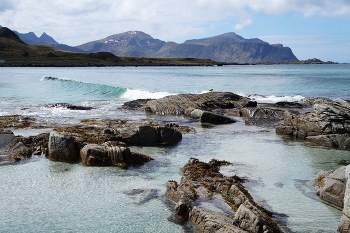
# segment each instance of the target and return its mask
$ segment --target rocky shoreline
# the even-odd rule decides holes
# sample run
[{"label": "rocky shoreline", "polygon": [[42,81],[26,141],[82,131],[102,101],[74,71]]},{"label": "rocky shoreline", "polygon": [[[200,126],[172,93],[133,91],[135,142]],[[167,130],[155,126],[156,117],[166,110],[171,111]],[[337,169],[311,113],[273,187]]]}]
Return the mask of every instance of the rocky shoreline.
[{"label": "rocky shoreline", "polygon": [[[175,145],[182,140],[182,135],[194,130],[176,123],[162,124],[155,122],[146,122],[130,123],[126,120],[114,119],[86,119],[75,125],[60,127],[56,125],[38,125],[34,117],[16,116],[0,116],[0,164],[11,164],[30,158],[33,154],[45,155],[49,160],[72,163],[79,163],[86,166],[115,166],[126,169],[130,166],[139,166],[154,159],[149,156],[130,151],[129,146],[164,146]],[[281,102],[267,105],[260,105],[248,98],[227,92],[210,92],[202,94],[184,94],[169,96],[155,100],[149,99],[130,101],[120,107],[120,111],[143,111],[148,114],[165,115],[178,115],[207,124],[230,124],[236,122],[235,117],[241,117],[247,125],[255,125],[274,128],[278,134],[310,141],[323,146],[346,150],[350,150],[350,102],[342,99],[331,100],[323,98],[305,98],[302,103]],[[175,214],[180,221],[188,221],[201,232],[289,232],[274,219],[274,214],[255,202],[243,185],[244,179],[237,176],[225,177],[220,172],[220,167],[230,163],[214,159],[207,164],[192,157],[182,169],[183,176],[180,182],[168,181],[166,194],[167,198],[175,203]],[[322,172],[311,181],[321,199],[345,209],[338,232],[349,232],[350,227],[349,192],[350,188],[348,178],[350,174],[349,167],[344,166],[335,171]],[[210,200],[223,202],[232,213],[217,212],[198,206],[198,201]],[[50,132],[28,137],[15,136],[11,130],[19,128],[50,129]],[[85,107],[59,103],[50,107],[68,107],[72,110],[90,110]]]}]

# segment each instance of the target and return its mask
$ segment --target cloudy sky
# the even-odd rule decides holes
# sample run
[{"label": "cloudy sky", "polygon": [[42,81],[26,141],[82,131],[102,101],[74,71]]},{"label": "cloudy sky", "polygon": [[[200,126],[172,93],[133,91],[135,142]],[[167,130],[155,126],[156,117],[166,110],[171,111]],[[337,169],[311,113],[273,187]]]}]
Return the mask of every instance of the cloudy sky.
[{"label": "cloudy sky", "polygon": [[229,32],[233,32],[246,38],[259,38],[270,43],[281,43],[291,48],[298,59],[318,58],[325,61],[350,62],[350,0],[192,0],[69,0],[0,0],[0,25],[5,26],[22,33],[33,32],[39,37],[44,31],[59,42],[74,46],[106,37],[110,35],[135,30],[142,31],[158,39],[181,43],[188,39],[196,39],[213,36]]}]

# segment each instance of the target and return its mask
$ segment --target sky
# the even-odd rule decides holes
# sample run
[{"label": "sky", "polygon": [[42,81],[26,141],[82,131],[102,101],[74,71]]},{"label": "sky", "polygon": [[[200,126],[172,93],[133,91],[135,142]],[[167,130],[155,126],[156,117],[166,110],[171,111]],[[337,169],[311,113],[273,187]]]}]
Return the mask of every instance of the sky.
[{"label": "sky", "polygon": [[69,0],[0,0],[0,25],[4,26],[22,33],[33,32],[39,37],[44,31],[60,43],[75,46],[88,42],[101,39],[111,35],[131,31],[142,31],[157,39],[181,43],[189,39],[198,39],[233,32],[245,38],[259,38],[271,44],[280,43],[290,48],[299,60],[317,58],[325,61],[350,62],[350,0],[192,0]]}]

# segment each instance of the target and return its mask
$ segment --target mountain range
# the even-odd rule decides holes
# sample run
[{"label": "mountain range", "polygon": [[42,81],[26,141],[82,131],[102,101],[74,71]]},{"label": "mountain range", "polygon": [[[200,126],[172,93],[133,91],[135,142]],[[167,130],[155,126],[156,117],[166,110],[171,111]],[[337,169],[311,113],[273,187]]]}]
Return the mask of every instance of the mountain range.
[{"label": "mountain range", "polygon": [[183,43],[167,42],[157,39],[141,31],[129,31],[123,33],[115,34],[99,40],[93,41],[74,47],[59,43],[50,36],[44,33],[38,38],[33,32],[25,33],[14,32],[26,43],[32,45],[44,45],[67,51],[91,53],[102,52],[110,52],[118,56],[144,57],[155,58],[197,58],[210,59],[218,62],[237,63],[275,62],[294,60],[298,60],[289,47],[285,47],[281,44],[270,44],[257,38],[250,39],[246,39],[232,32],[208,38],[187,40]]}]

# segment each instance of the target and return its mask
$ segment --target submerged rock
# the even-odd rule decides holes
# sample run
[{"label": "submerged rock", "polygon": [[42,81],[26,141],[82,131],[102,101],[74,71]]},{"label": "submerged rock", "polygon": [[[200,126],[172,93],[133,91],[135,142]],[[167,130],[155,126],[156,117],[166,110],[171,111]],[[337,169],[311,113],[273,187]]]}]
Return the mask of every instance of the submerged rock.
[{"label": "submerged rock", "polygon": [[156,189],[134,189],[126,192],[124,192],[124,193],[129,196],[130,199],[132,199],[134,204],[144,204],[150,201],[159,197],[158,192],[160,191]]},{"label": "submerged rock", "polygon": [[[201,162],[197,159],[191,158],[185,166],[181,169],[183,173],[180,184],[175,181],[168,181],[166,189],[166,194],[167,198],[175,202],[175,213],[183,222],[188,220],[198,228],[200,232],[254,232],[258,233],[263,232],[287,232],[271,219],[272,214],[256,203],[246,189],[242,185],[243,180],[238,177],[225,177],[219,172],[220,166],[230,164],[225,161],[212,160],[208,163]],[[221,195],[226,201],[226,205],[236,212],[234,216],[230,216],[226,214],[214,212],[197,206],[199,199],[204,200],[215,199],[215,195]]]},{"label": "submerged rock", "polygon": [[4,130],[0,129],[0,164],[11,163],[15,162],[31,157],[32,154],[30,150],[21,142],[15,137],[14,133],[10,130]]}]

